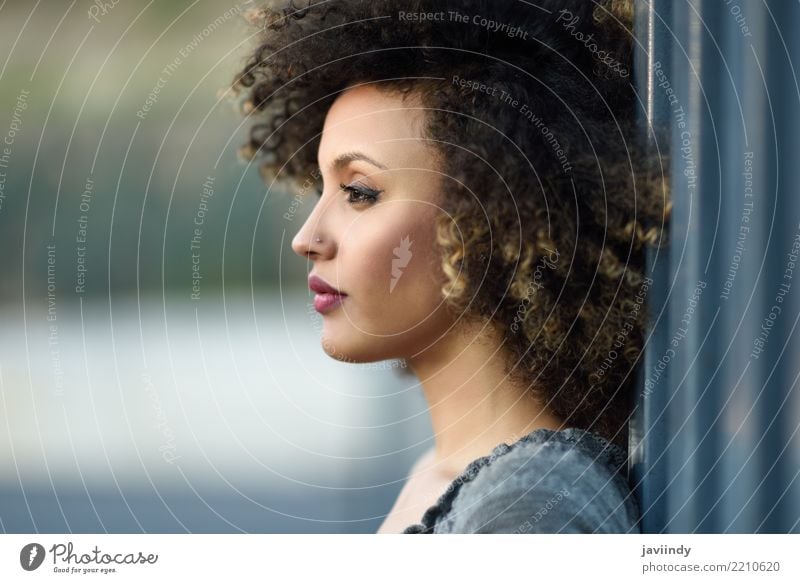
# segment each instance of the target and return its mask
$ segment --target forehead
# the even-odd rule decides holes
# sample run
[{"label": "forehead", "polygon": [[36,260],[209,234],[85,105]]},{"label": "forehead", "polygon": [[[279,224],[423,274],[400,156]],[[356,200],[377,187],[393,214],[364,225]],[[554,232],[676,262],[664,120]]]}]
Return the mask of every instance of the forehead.
[{"label": "forehead", "polygon": [[431,168],[429,145],[423,138],[425,116],[420,100],[413,95],[404,99],[400,93],[386,91],[367,85],[348,89],[336,99],[326,115],[318,155],[319,162],[323,167],[341,153],[355,151],[364,151],[391,168],[410,167]]}]

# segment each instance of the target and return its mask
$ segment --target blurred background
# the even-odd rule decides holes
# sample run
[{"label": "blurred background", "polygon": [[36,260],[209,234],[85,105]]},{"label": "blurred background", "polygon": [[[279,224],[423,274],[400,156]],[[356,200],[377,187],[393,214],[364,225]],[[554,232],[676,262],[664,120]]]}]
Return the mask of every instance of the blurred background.
[{"label": "blurred background", "polygon": [[412,463],[433,444],[423,395],[400,361],[358,366],[329,360],[319,345],[320,319],[310,306],[305,262],[293,254],[288,244],[312,205],[265,187],[255,168],[237,160],[236,151],[247,133],[242,117],[222,94],[255,42],[242,15],[252,4],[215,0],[41,2],[6,0],[0,3],[0,392],[0,528],[4,532],[375,532],[390,508]]}]

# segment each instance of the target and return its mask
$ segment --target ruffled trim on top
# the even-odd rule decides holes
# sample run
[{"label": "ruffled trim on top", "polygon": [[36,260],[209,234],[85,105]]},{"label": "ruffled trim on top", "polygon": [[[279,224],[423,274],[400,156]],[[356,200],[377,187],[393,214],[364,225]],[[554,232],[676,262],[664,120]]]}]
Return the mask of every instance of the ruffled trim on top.
[{"label": "ruffled trim on top", "polygon": [[473,480],[481,469],[515,448],[527,443],[543,443],[552,440],[572,444],[581,448],[595,460],[607,464],[616,473],[628,462],[625,450],[594,433],[578,428],[570,428],[559,430],[540,428],[529,433],[510,445],[502,443],[494,447],[491,454],[473,460],[460,475],[451,482],[444,494],[440,496],[436,503],[428,508],[423,515],[420,523],[413,524],[404,529],[403,534],[431,534],[438,519],[449,512],[453,501],[464,484]]}]

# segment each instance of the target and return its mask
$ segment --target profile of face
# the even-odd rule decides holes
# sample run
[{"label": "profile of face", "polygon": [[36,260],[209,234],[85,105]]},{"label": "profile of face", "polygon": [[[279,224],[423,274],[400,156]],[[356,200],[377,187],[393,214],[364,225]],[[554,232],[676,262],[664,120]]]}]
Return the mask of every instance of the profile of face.
[{"label": "profile of face", "polygon": [[437,248],[435,221],[441,213],[443,179],[435,151],[423,138],[424,111],[415,99],[367,85],[350,87],[335,100],[326,116],[317,156],[324,187],[317,204],[292,241],[293,251],[312,262],[309,280],[315,307],[322,315],[322,346],[330,357],[351,362],[371,362],[393,358],[416,358],[451,328],[454,319],[445,306],[440,290],[445,281]]}]

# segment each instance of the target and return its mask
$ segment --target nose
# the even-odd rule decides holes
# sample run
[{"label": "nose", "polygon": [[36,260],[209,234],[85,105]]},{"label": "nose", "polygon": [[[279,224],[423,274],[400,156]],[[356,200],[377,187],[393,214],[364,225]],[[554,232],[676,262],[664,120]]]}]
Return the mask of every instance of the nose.
[{"label": "nose", "polygon": [[326,226],[324,207],[328,204],[324,197],[319,200],[314,209],[292,240],[291,247],[296,254],[311,260],[329,259],[335,254],[335,242],[330,231]]}]

